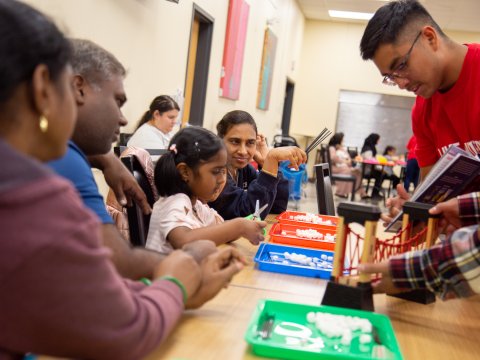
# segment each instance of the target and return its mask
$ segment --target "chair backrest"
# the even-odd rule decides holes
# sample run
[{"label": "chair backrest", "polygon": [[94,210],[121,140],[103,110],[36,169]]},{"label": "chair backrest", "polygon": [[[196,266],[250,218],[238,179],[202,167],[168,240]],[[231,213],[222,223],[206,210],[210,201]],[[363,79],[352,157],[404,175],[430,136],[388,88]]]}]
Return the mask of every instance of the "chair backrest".
[{"label": "chair backrest", "polygon": [[[145,246],[148,233],[150,219],[150,215],[145,215],[137,204],[135,202],[131,207],[127,207],[127,213],[129,225],[130,241],[135,246]],[[133,175],[144,192],[145,192],[149,205],[153,206],[155,200],[153,191],[144,170],[141,165],[136,156],[129,155],[121,158],[122,163],[126,166]]]},{"label": "chair backrest", "polygon": [[358,147],[354,146],[347,146],[347,150],[351,159],[353,159],[358,155],[359,155],[358,151]]},{"label": "chair backrest", "polygon": [[327,163],[322,163],[314,165],[314,170],[316,174],[316,185],[318,214],[330,215],[335,216],[335,210],[334,201],[331,182],[329,166]]},{"label": "chair backrest", "polygon": [[273,147],[292,146],[297,146],[298,148],[298,144],[296,140],[296,139],[291,136],[287,135],[275,135],[273,141]]},{"label": "chair backrest", "polygon": [[330,166],[330,170],[331,168],[331,163],[330,148],[328,144],[322,144],[321,148],[322,154],[322,161]]},{"label": "chair backrest", "polygon": [[120,133],[119,137],[118,146],[127,146],[127,144],[129,140],[133,135],[133,133]]}]

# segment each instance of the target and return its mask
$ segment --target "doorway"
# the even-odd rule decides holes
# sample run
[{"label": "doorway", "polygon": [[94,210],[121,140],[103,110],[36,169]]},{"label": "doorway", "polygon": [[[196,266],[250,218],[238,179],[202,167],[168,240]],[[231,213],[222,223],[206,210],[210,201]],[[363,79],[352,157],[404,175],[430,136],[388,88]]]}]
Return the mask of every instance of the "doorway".
[{"label": "doorway", "polygon": [[185,97],[182,121],[182,127],[188,124],[193,125],[202,126],[204,115],[206,94],[208,79],[208,74],[214,19],[207,13],[197,5],[193,4],[191,32],[188,55],[187,70],[185,86]]},{"label": "doorway", "polygon": [[287,135],[289,134],[289,132],[291,116],[293,100],[294,90],[294,83],[289,79],[287,79],[287,83],[286,83],[284,103],[283,109],[281,129],[282,129],[282,134]]}]

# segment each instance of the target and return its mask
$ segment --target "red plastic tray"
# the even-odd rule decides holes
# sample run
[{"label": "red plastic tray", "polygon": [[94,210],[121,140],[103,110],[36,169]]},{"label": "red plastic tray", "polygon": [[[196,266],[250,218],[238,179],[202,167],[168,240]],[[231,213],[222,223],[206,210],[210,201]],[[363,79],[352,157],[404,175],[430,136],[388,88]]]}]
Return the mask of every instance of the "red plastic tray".
[{"label": "red plastic tray", "polygon": [[[282,244],[286,244],[295,246],[319,249],[334,251],[335,246],[335,242],[331,242],[318,239],[311,239],[298,237],[296,234],[296,230],[299,229],[305,230],[309,229],[313,229],[318,231],[324,235],[328,233],[332,235],[336,235],[334,230],[327,230],[315,228],[311,226],[304,226],[276,223],[271,228],[269,233],[270,237],[270,242]],[[282,231],[286,233],[285,235],[282,235]]]},{"label": "red plastic tray", "polygon": [[328,232],[333,232],[335,234],[338,222],[338,217],[333,216],[321,215],[316,214],[316,216],[321,217],[323,221],[330,220],[333,225],[317,224],[305,221],[301,221],[290,219],[290,216],[306,215],[306,212],[286,211],[275,217],[280,223],[301,226],[305,226],[312,229],[321,230]]}]

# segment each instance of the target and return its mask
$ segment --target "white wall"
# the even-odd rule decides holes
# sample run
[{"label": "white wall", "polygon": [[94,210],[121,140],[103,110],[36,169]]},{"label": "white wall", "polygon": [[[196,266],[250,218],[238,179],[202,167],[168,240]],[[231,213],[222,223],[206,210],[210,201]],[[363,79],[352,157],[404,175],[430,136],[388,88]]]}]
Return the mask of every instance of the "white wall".
[{"label": "white wall", "polygon": [[[214,27],[206,101],[204,127],[212,129],[225,113],[234,109],[242,109],[251,112],[262,131],[271,137],[280,125],[283,107],[283,96],[287,75],[295,81],[298,71],[304,23],[304,18],[294,0],[249,0],[250,9],[240,94],[238,102],[218,97],[228,5],[228,0],[182,0],[177,4],[161,0],[26,0],[31,4],[48,14],[71,36],[91,39],[115,54],[128,70],[125,86],[128,99],[123,111],[129,122],[126,131],[132,130],[152,99],[158,94],[174,94],[178,88],[184,90],[193,3],[197,4],[214,19]],[[266,111],[256,109],[256,98],[265,27],[268,19],[273,19],[272,30],[279,37],[271,96],[270,109]]]},{"label": "white wall", "polygon": [[[312,136],[318,134],[325,126],[334,131],[337,116],[338,98],[340,89],[371,92],[395,95],[408,96],[412,95],[395,87],[386,86],[382,84],[382,78],[372,61],[363,61],[360,55],[359,46],[366,24],[350,24],[337,22],[315,21],[306,21],[305,30],[301,55],[301,66],[295,91],[292,118],[291,133]],[[447,36],[461,43],[480,42],[480,33],[446,32]]]},{"label": "white wall", "polygon": [[[90,39],[115,54],[128,70],[125,86],[128,100],[123,110],[129,123],[124,131],[131,131],[154,97],[161,94],[174,94],[178,88],[184,90],[193,6],[194,2],[214,19],[214,25],[204,121],[204,127],[214,130],[216,124],[226,112],[236,109],[240,109],[250,112],[256,120],[260,131],[270,139],[276,134],[281,123],[285,87],[287,76],[294,82],[298,76],[304,25],[304,18],[295,0],[247,0],[250,8],[239,101],[232,101],[218,96],[229,0],[180,0],[178,4],[162,0],[24,0],[53,18],[56,22],[69,36]],[[278,40],[269,110],[265,111],[256,109],[256,100],[265,28],[269,19],[273,21],[271,27]],[[100,177],[96,176],[102,191],[105,195],[106,188]]]}]

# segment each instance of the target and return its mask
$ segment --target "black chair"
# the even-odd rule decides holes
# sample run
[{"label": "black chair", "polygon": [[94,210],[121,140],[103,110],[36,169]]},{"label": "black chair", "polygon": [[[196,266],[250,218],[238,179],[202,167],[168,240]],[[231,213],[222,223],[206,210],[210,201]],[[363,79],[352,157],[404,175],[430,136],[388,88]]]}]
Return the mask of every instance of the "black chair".
[{"label": "black chair", "polygon": [[298,148],[298,144],[296,140],[296,139],[291,136],[287,135],[275,135],[273,141],[273,146],[274,148],[278,147],[289,146],[297,146]]},{"label": "black chair", "polygon": [[127,146],[127,144],[129,140],[133,135],[133,133],[120,133],[119,137],[118,146]]},{"label": "black chair", "polygon": [[322,163],[314,165],[314,169],[316,174],[316,187],[317,199],[318,213],[321,214],[335,216],[335,209],[331,181],[329,166],[327,163]]},{"label": "black chair", "polygon": [[[145,215],[137,204],[135,202],[131,207],[127,207],[127,214],[129,226],[129,230],[131,243],[135,246],[145,246],[150,222],[150,215]],[[121,158],[122,162],[128,169],[131,172],[146,195],[148,203],[152,208],[155,201],[153,191],[143,168],[138,160],[135,156],[125,156]]]},{"label": "black chair", "polygon": [[330,153],[328,145],[324,144],[322,144],[321,151],[323,155],[323,162],[328,164],[330,168],[330,177],[332,185],[337,181],[342,182],[351,182],[352,186],[351,201],[354,201],[356,188],[355,189],[356,178],[354,175],[340,174],[333,174],[331,171],[331,164]]},{"label": "black chair", "polygon": [[353,159],[360,154],[358,152],[358,147],[354,146],[347,146],[347,152],[348,152],[351,159]]}]

